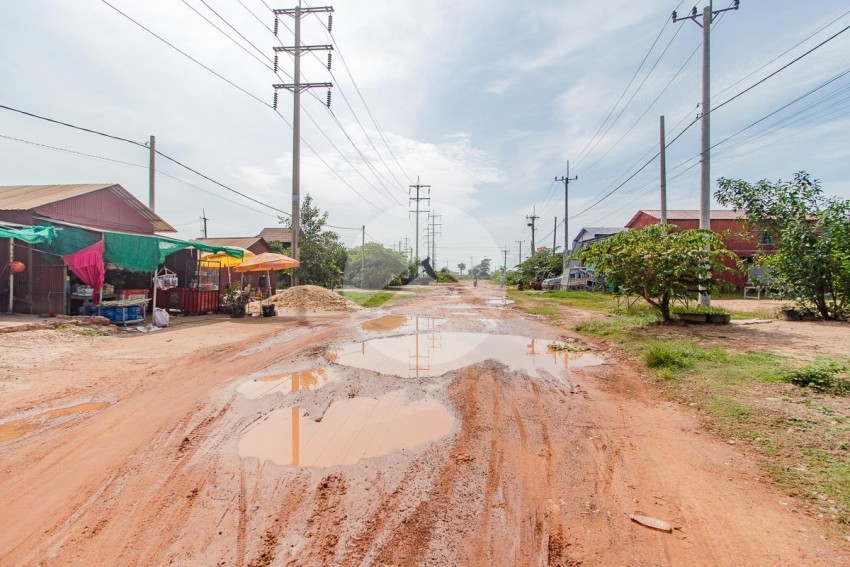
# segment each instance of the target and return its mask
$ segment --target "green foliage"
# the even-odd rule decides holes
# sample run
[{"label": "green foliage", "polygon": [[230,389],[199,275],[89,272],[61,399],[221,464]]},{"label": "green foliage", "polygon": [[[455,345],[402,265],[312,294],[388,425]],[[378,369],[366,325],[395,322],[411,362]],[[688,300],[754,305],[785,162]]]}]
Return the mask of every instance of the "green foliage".
[{"label": "green foliage", "polygon": [[673,373],[679,371],[692,369],[701,357],[701,353],[693,342],[685,340],[667,340],[649,343],[641,355],[641,360],[647,367],[658,370],[664,373]]},{"label": "green foliage", "polygon": [[469,270],[469,275],[475,278],[482,279],[486,279],[490,278],[491,269],[490,265],[491,259],[485,258],[476,265]]},{"label": "green foliage", "polygon": [[839,375],[848,371],[848,366],[834,360],[826,359],[813,364],[787,371],[784,376],[785,380],[801,387],[809,387],[816,391],[830,393],[838,395],[850,395],[850,379]]},{"label": "green foliage", "polygon": [[605,318],[593,319],[579,323],[573,327],[578,332],[601,337],[615,338],[619,336],[624,332],[637,329],[659,323],[660,321],[656,313],[650,313],[636,316],[616,315]]},{"label": "green foliage", "polygon": [[[320,211],[313,203],[312,197],[308,193],[301,204],[300,219],[301,237],[299,241],[299,253],[301,266],[294,270],[302,284],[318,285],[332,289],[340,283],[341,275],[346,264],[347,252],[337,233],[323,229],[327,222],[328,213]],[[288,255],[292,254],[291,246],[284,248],[282,243],[274,241],[269,244],[273,251]],[[284,286],[289,285],[289,274],[280,272],[279,281]],[[291,228],[291,218],[280,218],[284,226]]]},{"label": "green foliage", "polygon": [[553,253],[547,250],[537,252],[524,260],[517,268],[518,277],[527,283],[536,278],[542,280],[551,277],[555,277],[561,275],[563,271],[563,256],[558,252]]},{"label": "green foliage", "polygon": [[672,306],[669,311],[674,314],[682,313],[684,314],[717,315],[725,315],[729,313],[726,309],[719,307],[694,305],[689,307],[679,306]]},{"label": "green foliage", "polygon": [[760,263],[769,269],[771,277],[784,293],[796,298],[801,304],[812,306],[823,319],[845,319],[850,317],[850,200],[824,197],[818,181],[813,179],[805,172],[798,172],[790,182],[778,181],[774,183],[762,180],[753,185],[741,180],[721,178],[715,197],[719,203],[745,212],[748,228],[769,232],[776,247],[775,253],[760,255]]},{"label": "green foliage", "polygon": [[395,297],[395,294],[383,291],[371,292],[341,290],[336,292],[364,308],[371,308],[378,307],[382,305]]},{"label": "green foliage", "polygon": [[720,236],[708,230],[679,230],[673,225],[654,224],[639,230],[629,230],[618,233],[609,238],[586,246],[579,250],[577,257],[583,264],[595,266],[596,272],[610,284],[630,293],[639,295],[660,312],[664,322],[670,321],[670,303],[675,298],[682,298],[693,295],[701,288],[711,290],[720,288],[724,284],[711,275],[730,270],[720,262],[725,258],[737,261],[737,257],[725,247]]},{"label": "green foliage", "polygon": [[459,275],[462,276],[463,274],[463,270],[467,267],[465,263],[462,262],[457,265],[459,271]]},{"label": "green foliage", "polygon": [[449,272],[448,268],[443,268],[436,274],[438,275],[437,282],[440,283],[455,283],[459,280],[450,272]]},{"label": "green foliage", "polygon": [[[399,276],[404,274],[409,270],[408,261],[405,255],[377,243],[373,242],[350,250],[348,254],[348,261],[345,271],[345,283],[365,289],[380,289],[386,286]],[[361,262],[364,270],[361,273]]]}]

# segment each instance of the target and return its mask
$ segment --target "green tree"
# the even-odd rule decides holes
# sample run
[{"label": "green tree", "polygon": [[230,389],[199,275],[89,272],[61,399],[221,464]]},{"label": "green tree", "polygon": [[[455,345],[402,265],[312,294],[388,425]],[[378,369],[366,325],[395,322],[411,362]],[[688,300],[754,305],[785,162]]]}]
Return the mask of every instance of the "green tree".
[{"label": "green tree", "polygon": [[563,271],[563,256],[558,252],[553,252],[545,250],[535,253],[531,256],[523,261],[518,267],[518,276],[526,282],[529,282],[539,276],[540,280],[556,275],[560,275]]},{"label": "green tree", "polygon": [[744,211],[748,228],[764,231],[771,237],[776,249],[774,253],[764,253],[759,256],[759,263],[767,267],[771,276],[785,291],[793,294],[803,305],[813,307],[823,319],[847,319],[850,315],[850,200],[825,197],[818,181],[811,178],[808,173],[802,171],[794,175],[793,181],[771,183],[763,179],[752,185],[745,181],[720,178],[715,197],[720,204]]},{"label": "green tree", "polygon": [[[299,240],[299,252],[301,267],[294,269],[301,283],[333,288],[338,284],[346,264],[347,252],[337,233],[323,229],[327,222],[328,213],[313,205],[313,198],[308,193],[301,204],[300,220],[301,236]],[[291,255],[291,247],[284,248],[280,242],[273,242],[269,244],[275,252]],[[289,275],[285,274],[278,280],[285,285],[289,285]],[[291,229],[291,218],[281,218],[281,223]]]},{"label": "green tree", "polygon": [[630,293],[639,295],[660,312],[665,323],[670,320],[670,304],[673,299],[691,296],[702,288],[709,290],[716,289],[722,285],[721,281],[713,277],[712,273],[720,273],[730,270],[720,262],[725,257],[737,262],[737,257],[725,247],[720,235],[708,230],[678,230],[676,226],[655,224],[639,230],[629,230],[618,233],[609,238],[584,247],[577,252],[576,257],[585,265],[594,265],[597,273],[608,282]]},{"label": "green tree", "polygon": [[481,279],[488,279],[490,276],[491,267],[490,269],[490,259],[486,258],[481,261],[474,267],[470,268],[469,275],[476,278]]},{"label": "green tree", "polygon": [[462,262],[463,263],[459,263],[457,266],[459,270],[459,274],[460,276],[464,275],[462,273],[465,268],[466,270],[466,264]]},{"label": "green tree", "polygon": [[[397,278],[406,274],[409,270],[408,260],[406,256],[378,243],[373,242],[350,250],[348,256],[348,263],[345,270],[345,281],[350,284],[365,289],[381,289]],[[361,272],[361,260],[363,269]]]}]

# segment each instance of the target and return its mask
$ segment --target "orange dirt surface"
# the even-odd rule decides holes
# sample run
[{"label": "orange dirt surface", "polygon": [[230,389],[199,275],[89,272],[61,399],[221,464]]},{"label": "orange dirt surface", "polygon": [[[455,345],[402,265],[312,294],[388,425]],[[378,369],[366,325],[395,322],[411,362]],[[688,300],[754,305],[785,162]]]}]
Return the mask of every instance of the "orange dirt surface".
[{"label": "orange dirt surface", "polygon": [[[20,419],[37,427],[0,443],[0,565],[530,565],[850,565],[850,543],[826,532],[822,524],[798,511],[798,502],[762,481],[754,458],[703,431],[696,414],[658,397],[643,373],[603,345],[579,338],[607,363],[532,376],[511,369],[510,356],[545,356],[545,342],[530,341],[531,349],[433,376],[415,373],[399,377],[347,366],[333,354],[346,345],[374,339],[379,330],[364,334],[361,324],[385,315],[439,317],[447,322],[426,332],[428,348],[440,348],[440,332],[456,341],[464,333],[508,334],[550,340],[564,334],[508,307],[485,302],[500,297],[497,287],[440,286],[389,310],[368,310],[322,317],[216,320],[152,333],[84,336],[71,330],[38,330],[0,335],[0,427]],[[290,407],[287,451],[320,454],[325,467],[293,466],[251,456],[240,457],[240,441]],[[449,411],[453,423],[440,438],[376,452],[381,430],[400,434],[405,409],[425,406]],[[238,388],[249,381],[268,385],[288,375],[286,386],[246,397]],[[332,369],[334,380],[305,385],[294,374]],[[630,520],[634,513],[667,522],[672,534],[652,529]],[[336,436],[309,437],[327,414]],[[338,416],[341,402],[376,410],[352,412],[348,422]],[[334,456],[360,444],[370,445],[368,457]],[[412,364],[425,368],[429,355],[416,352]],[[390,401],[368,405],[363,399]],[[407,331],[386,329],[393,336]]]}]

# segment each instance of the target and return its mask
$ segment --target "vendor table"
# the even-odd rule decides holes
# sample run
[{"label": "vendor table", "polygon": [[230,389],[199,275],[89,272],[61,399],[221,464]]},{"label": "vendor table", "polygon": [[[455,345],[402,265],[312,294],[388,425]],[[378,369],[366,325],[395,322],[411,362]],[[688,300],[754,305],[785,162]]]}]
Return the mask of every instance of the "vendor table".
[{"label": "vendor table", "polygon": [[201,290],[182,288],[176,288],[160,292],[158,293],[156,307],[163,309],[179,310],[186,314],[200,314],[218,311],[220,291],[216,290]]},{"label": "vendor table", "polygon": [[147,304],[151,299],[129,299],[127,300],[105,301],[100,304],[100,313],[109,319],[112,323],[124,325],[138,323],[145,321]]}]

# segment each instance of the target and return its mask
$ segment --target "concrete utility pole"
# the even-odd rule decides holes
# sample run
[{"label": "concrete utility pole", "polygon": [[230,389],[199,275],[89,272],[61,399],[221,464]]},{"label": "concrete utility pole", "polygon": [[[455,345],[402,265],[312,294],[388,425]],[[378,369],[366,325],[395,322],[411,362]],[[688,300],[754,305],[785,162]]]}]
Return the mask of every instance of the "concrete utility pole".
[{"label": "concrete utility pole", "polygon": [[155,136],[151,134],[149,142],[149,207],[151,211],[155,211],[155,157],[156,153],[155,146]]},{"label": "concrete utility pole", "polygon": [[522,240],[518,240],[514,242],[517,242],[519,246],[518,253],[519,251],[519,264],[523,263],[522,262],[522,244],[526,241]]},{"label": "concrete utility pole", "polygon": [[[276,35],[278,28],[278,15],[287,15],[294,18],[294,46],[290,47],[282,46],[274,46],[274,52],[288,52],[294,55],[294,70],[293,77],[294,83],[288,84],[274,84],[275,94],[273,107],[277,109],[277,90],[282,89],[290,90],[293,94],[293,135],[292,152],[293,156],[292,167],[292,255],[294,259],[298,260],[300,256],[299,239],[300,233],[300,95],[302,90],[319,87],[331,89],[332,83],[301,83],[300,61],[302,51],[333,51],[333,45],[302,46],[300,36],[301,20],[304,15],[324,12],[333,13],[333,7],[314,7],[302,8],[301,0],[298,0],[298,6],[292,9],[274,9],[275,19],[274,31]],[[299,282],[297,274],[293,270],[292,285],[297,286]],[[275,60],[275,74],[277,71],[277,54]],[[330,106],[330,93],[327,100]]]},{"label": "concrete utility pole", "polygon": [[407,255],[410,260],[411,258],[411,253],[409,252],[410,248],[409,243],[409,239],[406,235],[404,238],[404,254]]},{"label": "concrete utility pole", "polygon": [[430,197],[424,197],[420,196],[421,191],[424,189],[427,194],[430,195],[430,185],[421,185],[419,182],[419,177],[417,177],[417,184],[409,186],[409,191],[415,190],[415,197],[409,197],[409,201],[415,201],[415,210],[408,211],[415,214],[415,260],[418,270],[419,260],[419,215],[424,212],[428,212],[430,211],[420,209],[420,201],[429,201],[430,205]]},{"label": "concrete utility pole", "polygon": [[506,267],[507,263],[507,256],[508,250],[506,247],[504,250],[503,248],[504,258],[502,274],[500,282],[501,282],[501,286],[503,289],[506,285],[506,277],[507,271]]},{"label": "concrete utility pole", "polygon": [[208,237],[207,224],[208,219],[205,214],[205,210],[206,209],[202,208],[202,215],[201,219],[203,223],[203,237],[206,238]]},{"label": "concrete utility pole", "polygon": [[562,269],[566,271],[567,265],[567,259],[569,255],[570,249],[568,237],[569,237],[568,224],[569,217],[568,198],[568,193],[569,183],[578,179],[577,176],[570,178],[569,171],[569,159],[567,162],[567,172],[566,176],[556,177],[554,181],[560,181],[564,183],[565,191],[565,205],[564,222],[565,226],[564,233],[564,249],[563,254]]},{"label": "concrete utility pole", "polygon": [[540,217],[536,215],[536,207],[535,207],[531,216],[526,215],[526,219],[532,221],[526,224],[531,228],[531,255],[535,254],[535,229],[536,231],[535,223]]},{"label": "concrete utility pole", "polygon": [[552,251],[553,255],[555,253],[557,238],[557,228],[558,224],[557,222],[557,218],[556,216],[554,220],[553,239],[553,246]]},{"label": "concrete utility pole", "polygon": [[364,274],[365,268],[365,225],[362,225],[361,234],[361,283]]},{"label": "concrete utility pole", "polygon": [[430,214],[431,224],[431,262],[432,266],[437,266],[436,254],[436,236],[442,234],[441,231],[437,232],[436,227],[442,227],[442,223],[436,223],[435,221],[442,218],[442,215]]},{"label": "concrete utility pole", "polygon": [[[711,202],[710,187],[710,33],[713,16],[731,10],[739,10],[739,0],[733,0],[732,6],[728,8],[714,11],[711,1],[703,10],[701,23],[697,21],[698,12],[695,6],[688,16],[679,18],[675,10],[672,14],[672,22],[691,20],[702,27],[703,36],[702,85],[701,128],[701,181],[700,204],[700,228],[710,230],[710,206]],[[703,306],[710,306],[710,297],[707,292],[701,291],[699,297],[699,303]]]},{"label": "concrete utility pole", "polygon": [[665,116],[661,114],[660,119],[660,193],[661,218],[660,222],[663,226],[667,224],[667,206],[666,191],[667,187],[666,170],[666,153],[665,130]]}]

